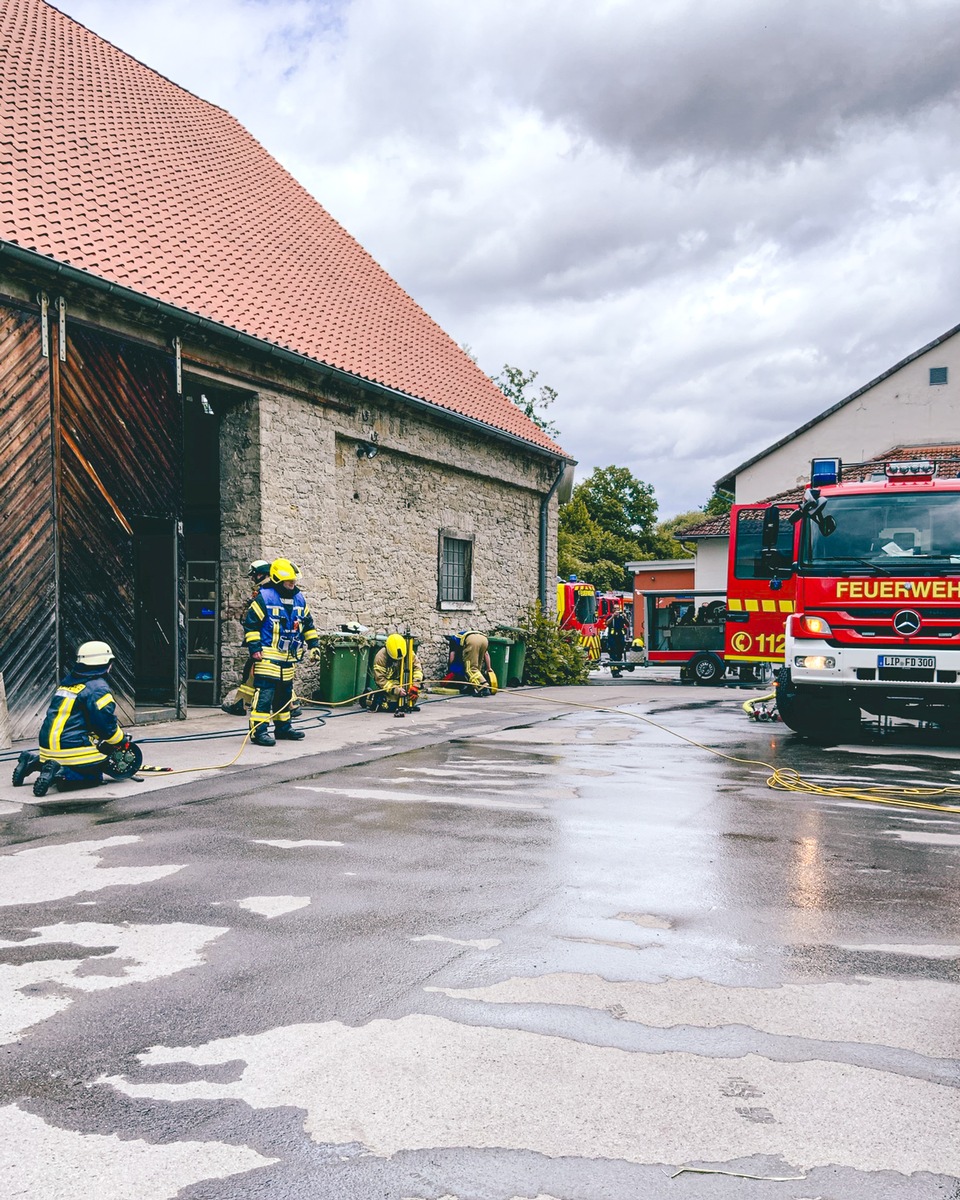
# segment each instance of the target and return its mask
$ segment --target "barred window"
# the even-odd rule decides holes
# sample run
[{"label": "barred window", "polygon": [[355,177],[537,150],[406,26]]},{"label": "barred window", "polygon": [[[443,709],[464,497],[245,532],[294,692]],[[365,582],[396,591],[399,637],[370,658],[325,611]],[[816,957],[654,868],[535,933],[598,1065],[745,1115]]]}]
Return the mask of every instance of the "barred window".
[{"label": "barred window", "polygon": [[449,536],[441,533],[439,589],[439,602],[468,602],[472,600],[472,558],[473,544],[471,539]]}]

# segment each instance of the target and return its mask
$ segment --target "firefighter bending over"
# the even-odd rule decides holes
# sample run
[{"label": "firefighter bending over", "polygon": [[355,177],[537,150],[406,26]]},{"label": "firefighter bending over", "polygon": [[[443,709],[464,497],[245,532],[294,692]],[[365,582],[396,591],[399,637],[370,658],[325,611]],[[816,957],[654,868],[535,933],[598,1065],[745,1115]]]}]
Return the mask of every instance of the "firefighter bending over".
[{"label": "firefighter bending over", "polygon": [[[291,712],[294,674],[301,648],[308,645],[314,660],[320,659],[319,636],[303,593],[298,589],[295,568],[288,560],[279,558],[270,563],[269,583],[259,589],[244,618],[245,644],[253,664],[254,697],[250,715],[251,741],[259,746],[274,746],[275,739],[302,740],[306,734],[291,727]],[[272,716],[275,735],[270,735],[269,724]]]},{"label": "firefighter bending over", "polygon": [[103,781],[103,766],[107,759],[102,747],[112,751],[128,745],[124,732],[117,722],[114,701],[107,678],[114,660],[113,652],[107,643],[90,640],[79,647],[74,666],[54,693],[39,734],[39,755],[35,756],[26,751],[21,753],[13,773],[13,786],[22,786],[28,776],[39,770],[40,774],[33,786],[34,796],[43,797],[54,783],[60,791],[94,787]]},{"label": "firefighter bending over", "polygon": [[469,630],[450,636],[450,666],[454,675],[458,674],[456,667],[462,663],[463,673],[469,686],[468,691],[477,696],[487,696],[491,695],[490,678],[492,670],[488,647],[488,639],[486,635],[478,631]]},{"label": "firefighter bending over", "polygon": [[387,638],[385,644],[376,654],[373,661],[373,674],[378,690],[370,697],[369,710],[374,712],[383,707],[394,712],[402,701],[407,700],[411,708],[416,710],[423,679],[422,665],[416,653],[412,653],[412,666],[410,655],[411,648],[404,636],[393,632]]}]

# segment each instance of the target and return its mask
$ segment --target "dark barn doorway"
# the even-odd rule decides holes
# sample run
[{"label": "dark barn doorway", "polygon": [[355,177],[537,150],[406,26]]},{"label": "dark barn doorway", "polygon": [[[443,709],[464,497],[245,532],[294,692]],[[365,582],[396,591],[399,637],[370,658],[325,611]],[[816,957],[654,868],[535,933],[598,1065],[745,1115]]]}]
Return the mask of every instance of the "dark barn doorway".
[{"label": "dark barn doorway", "polygon": [[155,717],[176,717],[178,685],[178,605],[177,586],[178,564],[177,530],[175,522],[163,519],[135,518],[133,522],[134,668],[136,706],[138,721],[148,714]]}]

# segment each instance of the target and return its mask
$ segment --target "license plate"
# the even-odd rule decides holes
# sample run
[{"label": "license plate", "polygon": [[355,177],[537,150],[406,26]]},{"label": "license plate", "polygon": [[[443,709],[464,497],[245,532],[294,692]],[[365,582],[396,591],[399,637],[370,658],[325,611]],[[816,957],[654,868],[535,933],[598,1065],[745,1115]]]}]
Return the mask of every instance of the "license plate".
[{"label": "license plate", "polygon": [[884,655],[879,655],[878,660],[878,668],[907,669],[919,669],[934,670],[937,662],[934,656]]}]

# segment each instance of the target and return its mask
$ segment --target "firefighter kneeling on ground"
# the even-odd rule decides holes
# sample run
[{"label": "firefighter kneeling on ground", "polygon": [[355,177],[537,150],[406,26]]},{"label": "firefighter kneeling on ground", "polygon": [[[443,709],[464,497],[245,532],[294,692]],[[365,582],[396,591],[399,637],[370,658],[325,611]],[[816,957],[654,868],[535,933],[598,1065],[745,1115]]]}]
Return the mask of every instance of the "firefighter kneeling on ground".
[{"label": "firefighter kneeling on ground", "polygon": [[114,698],[106,678],[115,659],[109,644],[98,641],[82,643],[78,650],[74,666],[54,693],[39,734],[39,756],[22,751],[13,772],[13,786],[22,786],[28,776],[39,770],[40,774],[33,786],[34,796],[43,797],[54,783],[58,791],[95,787],[103,781],[103,772],[109,753],[128,749],[131,745],[116,719]]},{"label": "firefighter kneeling on ground", "polygon": [[[294,675],[301,648],[306,644],[315,662],[320,659],[319,636],[303,593],[298,589],[295,569],[289,560],[277,558],[270,565],[269,584],[260,588],[244,616],[245,644],[253,663],[254,698],[250,714],[251,741],[258,746],[273,746],[276,740],[302,740],[306,734],[292,727],[291,714]],[[268,731],[271,717],[274,723],[274,736]]]},{"label": "firefighter kneeling on ground", "polygon": [[468,686],[464,690],[469,694],[480,696],[491,696],[492,667],[488,650],[489,643],[486,635],[478,631],[468,630],[449,637],[450,651],[448,678],[455,679],[459,676],[465,678]]},{"label": "firefighter kneeling on ground", "polygon": [[418,710],[418,700],[423,681],[423,671],[419,658],[414,651],[410,658],[411,647],[403,636],[394,632],[387,637],[385,644],[373,658],[373,675],[378,690],[371,695],[368,707],[369,712],[385,708],[394,712],[403,701],[408,701],[413,712]]}]

